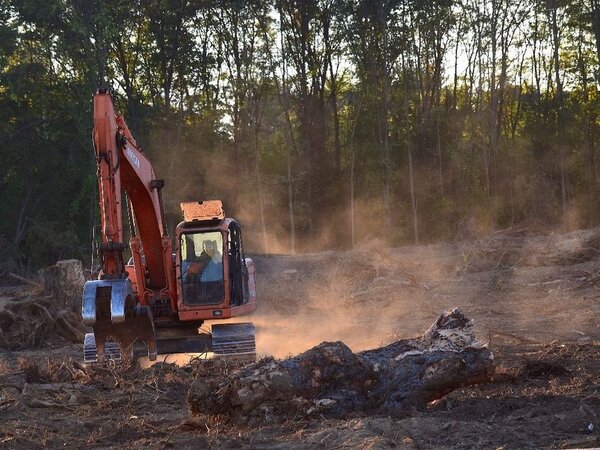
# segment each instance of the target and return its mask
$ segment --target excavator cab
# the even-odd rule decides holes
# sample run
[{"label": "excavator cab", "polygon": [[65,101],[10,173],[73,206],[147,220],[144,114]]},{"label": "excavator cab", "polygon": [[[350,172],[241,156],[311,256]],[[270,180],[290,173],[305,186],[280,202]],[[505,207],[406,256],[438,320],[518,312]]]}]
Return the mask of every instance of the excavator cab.
[{"label": "excavator cab", "polygon": [[244,256],[240,226],[234,219],[225,218],[220,200],[181,203],[185,220],[176,227],[176,237],[178,244],[176,251],[176,274],[178,282],[178,312],[181,320],[227,318],[251,312],[256,308],[256,294],[254,274],[254,265],[251,259]]}]

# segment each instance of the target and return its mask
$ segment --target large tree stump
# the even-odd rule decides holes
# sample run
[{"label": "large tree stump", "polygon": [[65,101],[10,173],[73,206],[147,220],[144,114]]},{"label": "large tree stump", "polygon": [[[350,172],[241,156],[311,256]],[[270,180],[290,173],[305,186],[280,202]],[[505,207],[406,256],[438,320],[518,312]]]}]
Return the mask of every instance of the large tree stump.
[{"label": "large tree stump", "polygon": [[40,277],[46,294],[51,294],[63,309],[79,313],[81,309],[82,293],[85,280],[81,261],[75,259],[58,261],[55,265],[40,270]]},{"label": "large tree stump", "polygon": [[56,324],[58,332],[65,338],[74,342],[82,342],[85,331],[81,317],[81,307],[83,288],[85,281],[83,266],[81,261],[74,259],[58,261],[55,265],[40,270],[40,277],[46,294],[52,297],[51,308],[43,311],[49,323]]},{"label": "large tree stump", "polygon": [[398,415],[437,399],[460,387],[490,381],[494,371],[493,356],[487,348],[474,338],[472,322],[456,309],[441,315],[422,337],[398,341],[384,347],[355,354],[342,342],[325,342],[295,357],[280,361],[269,358],[239,369],[230,375],[198,375],[189,391],[188,400],[192,413],[213,414],[225,414],[242,421],[255,420],[285,419],[318,413],[329,417],[343,417],[355,412],[380,412]]}]

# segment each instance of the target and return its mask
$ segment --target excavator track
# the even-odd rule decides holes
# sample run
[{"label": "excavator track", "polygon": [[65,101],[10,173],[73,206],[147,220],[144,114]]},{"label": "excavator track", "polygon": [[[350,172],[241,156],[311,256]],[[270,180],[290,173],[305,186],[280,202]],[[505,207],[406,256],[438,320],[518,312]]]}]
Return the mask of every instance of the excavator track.
[{"label": "excavator track", "polygon": [[[164,340],[158,341],[161,354],[188,352],[199,352],[202,345],[202,351],[211,350],[216,358],[229,358],[238,360],[251,361],[256,358],[255,327],[253,323],[236,323],[234,324],[220,324],[212,325],[212,335],[199,335],[192,338]],[[94,364],[98,363],[97,347],[94,333],[87,333],[84,338],[84,346],[83,351],[85,364]],[[105,344],[105,352],[104,357],[105,363],[111,361],[117,364],[122,360],[119,342],[108,340]],[[138,348],[134,346],[133,357],[147,356],[147,348],[143,345]],[[205,342],[207,337],[209,341]]]},{"label": "excavator track", "polygon": [[[87,333],[84,338],[84,348],[83,346],[84,360],[84,364],[94,364],[98,362],[97,348],[94,333]],[[104,357],[106,363],[108,361],[121,362],[121,353],[119,343],[112,341],[107,341],[105,344],[105,350]]]},{"label": "excavator track", "polygon": [[226,358],[256,359],[255,327],[253,323],[234,323],[232,324],[220,324],[212,325],[212,350],[215,357]]}]

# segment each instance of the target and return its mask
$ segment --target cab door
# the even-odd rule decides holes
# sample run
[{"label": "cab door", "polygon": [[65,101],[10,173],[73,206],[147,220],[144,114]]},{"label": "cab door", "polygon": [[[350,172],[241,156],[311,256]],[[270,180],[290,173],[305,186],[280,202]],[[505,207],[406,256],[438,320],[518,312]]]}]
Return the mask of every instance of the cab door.
[{"label": "cab door", "polygon": [[241,230],[239,226],[236,222],[232,222],[229,227],[228,251],[230,278],[230,302],[231,306],[238,306],[248,302],[249,297],[248,278],[248,273],[243,252],[241,236]]}]

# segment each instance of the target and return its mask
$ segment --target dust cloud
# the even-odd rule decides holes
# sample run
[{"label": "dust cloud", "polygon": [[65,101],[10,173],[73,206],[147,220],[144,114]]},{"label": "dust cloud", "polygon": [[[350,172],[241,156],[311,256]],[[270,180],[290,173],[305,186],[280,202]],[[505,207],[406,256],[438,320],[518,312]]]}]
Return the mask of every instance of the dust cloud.
[{"label": "dust cloud", "polygon": [[[171,217],[170,224],[180,220],[179,202],[208,199],[223,199],[227,216],[235,217],[242,224],[244,244],[247,254],[254,257],[258,267],[257,275],[259,310],[251,316],[240,318],[236,321],[253,321],[257,328],[257,346],[259,353],[281,357],[303,351],[325,340],[341,340],[356,350],[377,346],[393,339],[400,333],[407,336],[406,328],[398,325],[403,315],[410,310],[411,296],[381,282],[385,278],[394,276],[394,269],[388,266],[389,244],[381,240],[369,239],[380,234],[381,205],[376,201],[356,199],[356,233],[364,243],[354,251],[348,252],[342,250],[310,254],[304,252],[346,247],[350,241],[350,211],[344,207],[337,209],[332,206],[327,223],[314,224],[319,233],[310,234],[301,213],[295,217],[298,236],[296,251],[302,256],[288,256],[291,252],[288,210],[280,207],[287,201],[274,193],[282,191],[265,182],[262,186],[264,229],[262,225],[259,198],[253,173],[248,167],[246,178],[231,180],[231,162],[227,156],[228,152],[213,152],[203,160],[188,164],[180,164],[190,150],[182,143],[178,150],[179,160],[174,163],[162,155],[157,155],[157,173],[164,173],[167,182],[164,193],[165,206]],[[410,279],[396,273],[398,283],[413,283]],[[437,315],[437,311],[427,317],[425,328]],[[424,330],[416,328],[410,329],[410,335]],[[157,132],[157,140],[167,139]],[[295,205],[302,211],[303,205]]]},{"label": "dust cloud", "polygon": [[282,357],[296,354],[324,341],[342,341],[355,351],[377,347],[401,338],[407,338],[422,334],[441,312],[457,307],[474,320],[478,336],[492,345],[499,339],[513,339],[517,342],[541,342],[556,339],[585,339],[600,332],[600,305],[594,300],[600,280],[596,248],[600,248],[600,230],[585,230],[562,234],[531,234],[522,229],[491,234],[488,238],[441,244],[392,248],[385,242],[372,240],[351,251],[331,251],[293,256],[256,257],[258,310],[250,319],[257,325],[257,348],[259,353]]},{"label": "dust cloud", "polygon": [[423,306],[419,300],[421,287],[413,272],[427,270],[433,274],[439,273],[440,268],[426,269],[424,265],[398,264],[391,255],[389,249],[382,241],[372,241],[353,251],[333,251],[296,256],[257,257],[257,290],[259,309],[251,319],[257,327],[257,348],[260,353],[283,357],[299,353],[325,341],[342,341],[354,351],[377,347],[395,340],[416,335],[424,331],[437,316],[438,311]]}]

